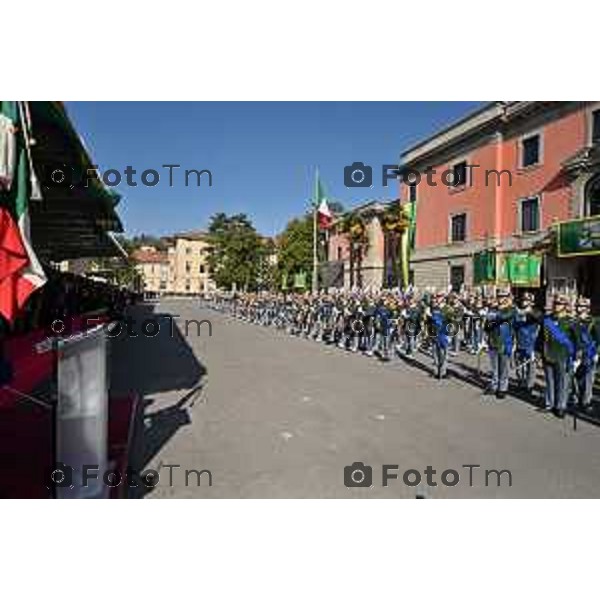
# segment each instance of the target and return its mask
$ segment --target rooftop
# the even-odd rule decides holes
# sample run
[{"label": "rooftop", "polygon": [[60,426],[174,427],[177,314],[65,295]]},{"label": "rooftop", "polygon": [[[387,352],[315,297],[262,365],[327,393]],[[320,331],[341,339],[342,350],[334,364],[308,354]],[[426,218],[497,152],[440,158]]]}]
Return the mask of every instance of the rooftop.
[{"label": "rooftop", "polygon": [[165,237],[168,239],[174,240],[175,239],[198,240],[204,240],[208,237],[208,233],[203,230],[190,230],[188,231],[175,233]]},{"label": "rooftop", "polygon": [[431,152],[438,150],[448,145],[501,118],[505,111],[506,102],[495,101],[486,104],[480,108],[467,114],[463,117],[411,146],[401,153],[401,162],[404,164],[409,164],[424,157]]},{"label": "rooftop", "polygon": [[166,252],[155,250],[137,249],[132,254],[133,259],[139,263],[168,263],[168,256]]}]

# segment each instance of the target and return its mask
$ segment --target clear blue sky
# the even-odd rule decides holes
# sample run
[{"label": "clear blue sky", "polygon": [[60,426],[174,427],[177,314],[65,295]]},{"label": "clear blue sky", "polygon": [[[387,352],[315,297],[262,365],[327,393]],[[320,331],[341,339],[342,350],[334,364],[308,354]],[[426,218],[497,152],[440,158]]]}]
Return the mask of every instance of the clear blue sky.
[{"label": "clear blue sky", "polygon": [[[306,210],[314,185],[314,171],[317,165],[328,195],[349,207],[373,199],[395,198],[398,194],[397,185],[381,188],[380,165],[397,163],[400,152],[408,146],[479,106],[479,102],[322,102],[253,103],[247,102],[193,102],[185,103],[141,102],[66,102],[68,112],[101,170],[113,168],[123,173],[128,164],[136,170],[137,188],[122,184],[116,188],[123,196],[119,209],[127,234],[163,234],[206,227],[210,216],[217,211],[247,213],[261,233],[271,235],[281,231],[288,220]],[[373,165],[373,189],[345,188],[343,178],[344,166],[355,161]],[[214,186],[185,186],[184,169],[211,169]],[[157,170],[162,178],[156,187],[146,187],[140,182],[141,171],[151,168]],[[174,170],[173,187],[169,187],[169,173],[161,164],[182,164],[181,169]]]}]

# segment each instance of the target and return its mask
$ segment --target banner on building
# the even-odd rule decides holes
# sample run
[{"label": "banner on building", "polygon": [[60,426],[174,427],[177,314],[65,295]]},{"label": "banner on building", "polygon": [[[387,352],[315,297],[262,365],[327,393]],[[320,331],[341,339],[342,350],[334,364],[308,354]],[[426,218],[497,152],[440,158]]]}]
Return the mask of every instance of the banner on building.
[{"label": "banner on building", "polygon": [[474,255],[473,260],[473,277],[475,285],[481,285],[495,282],[496,278],[496,254],[494,250],[485,250]]},{"label": "banner on building", "polygon": [[502,284],[507,284],[518,287],[540,287],[541,283],[541,266],[542,258],[539,254],[519,252],[502,254],[499,261],[498,276],[498,282]]},{"label": "banner on building", "polygon": [[559,257],[570,257],[592,255],[600,254],[600,215],[592,217],[566,222],[558,224],[557,249],[557,253]]}]

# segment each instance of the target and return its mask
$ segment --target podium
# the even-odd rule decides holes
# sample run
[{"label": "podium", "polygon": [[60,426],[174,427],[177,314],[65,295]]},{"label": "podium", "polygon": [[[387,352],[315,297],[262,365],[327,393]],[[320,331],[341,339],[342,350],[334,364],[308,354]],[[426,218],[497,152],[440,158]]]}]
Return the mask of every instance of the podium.
[{"label": "podium", "polygon": [[[117,470],[123,475],[128,465],[139,395],[135,393],[119,397],[110,397],[110,338],[107,334],[106,322],[85,329],[84,319],[78,317],[73,320],[78,324],[68,336],[47,338],[40,330],[9,341],[6,354],[14,366],[14,380],[0,389],[0,471],[5,475],[0,482],[0,497],[23,498],[113,498],[123,496],[126,490],[123,482],[117,488],[104,485],[103,476],[107,471]],[[68,467],[69,479],[56,484],[51,478],[58,464]],[[88,477],[84,476],[84,465],[88,465]]]}]

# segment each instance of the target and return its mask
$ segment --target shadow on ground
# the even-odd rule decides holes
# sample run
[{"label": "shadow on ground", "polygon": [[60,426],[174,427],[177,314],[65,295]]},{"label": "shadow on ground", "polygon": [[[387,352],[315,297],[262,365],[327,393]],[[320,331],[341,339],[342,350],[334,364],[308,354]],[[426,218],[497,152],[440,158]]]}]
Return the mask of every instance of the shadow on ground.
[{"label": "shadow on ground", "polygon": [[[155,312],[152,304],[142,304],[132,308],[127,315],[133,319],[131,330],[138,335],[134,337],[122,333],[114,338],[111,344],[111,393],[119,395],[136,391],[140,399],[135,420],[135,430],[131,445],[130,466],[137,474],[145,470],[156,455],[180,429],[192,422],[189,410],[200,393],[206,381],[207,370],[197,359],[181,332],[168,313]],[[143,321],[151,318],[160,324],[159,333],[154,338],[140,334]],[[174,392],[175,399],[171,404],[158,407],[154,395],[165,392]],[[138,481],[138,487],[130,490],[129,497],[143,497],[153,489],[141,487]]]}]

